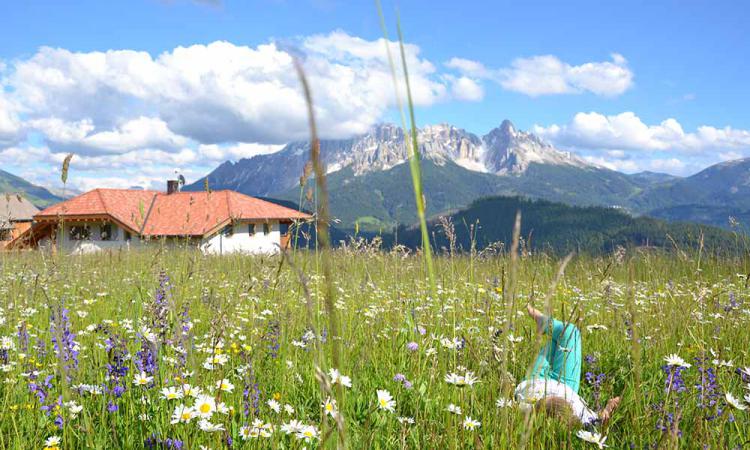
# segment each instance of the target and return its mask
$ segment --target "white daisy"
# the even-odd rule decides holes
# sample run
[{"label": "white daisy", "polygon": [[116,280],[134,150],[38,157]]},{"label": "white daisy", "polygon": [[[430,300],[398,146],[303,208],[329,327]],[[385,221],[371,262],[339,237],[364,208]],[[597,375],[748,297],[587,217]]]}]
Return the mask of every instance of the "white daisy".
[{"label": "white daisy", "polygon": [[240,437],[243,441],[245,441],[249,439],[258,437],[259,436],[259,432],[256,428],[248,426],[242,426],[239,431]]},{"label": "white daisy", "polygon": [[350,389],[352,385],[350,377],[343,375],[341,375],[338,369],[331,368],[329,371],[329,375],[331,380],[331,384],[340,384]]},{"label": "white daisy", "polygon": [[203,419],[198,422],[199,429],[202,431],[209,432],[213,432],[222,431],[225,429],[223,425],[224,424],[214,424],[205,419]]},{"label": "white daisy", "polygon": [[453,404],[449,404],[447,408],[445,409],[449,412],[457,415],[461,415],[462,414],[462,410],[461,407]]},{"label": "white daisy", "polygon": [[204,419],[210,418],[217,409],[214,397],[202,394],[195,399],[194,409],[198,416]]},{"label": "white daisy", "polygon": [[136,385],[140,386],[144,386],[148,385],[153,382],[153,377],[142,371],[138,375],[137,373],[134,377],[133,383]]},{"label": "white daisy", "polygon": [[183,395],[183,396],[187,397],[191,397],[195,398],[199,396],[202,392],[201,388],[196,386],[196,387],[192,386],[189,384],[183,384],[181,387]]},{"label": "white daisy", "polygon": [[187,423],[191,421],[196,415],[195,410],[183,404],[179,404],[174,409],[172,417],[171,424],[183,423]]},{"label": "white daisy", "polygon": [[728,404],[735,408],[739,410],[747,410],[747,405],[743,404],[741,400],[737,399],[732,393],[728,392],[725,394],[725,398]]},{"label": "white daisy", "polygon": [[505,408],[512,407],[513,405],[513,401],[514,400],[501,397],[499,398],[498,398],[496,402],[496,406],[499,408]]},{"label": "white daisy", "polygon": [[337,412],[336,409],[336,400],[329,397],[321,405],[323,409],[325,414],[330,416],[334,418]]},{"label": "white daisy", "polygon": [[583,430],[579,430],[577,433],[577,437],[587,442],[595,444],[601,449],[608,446],[605,443],[607,437],[603,436],[599,433],[595,432],[591,432]]},{"label": "white daisy", "polygon": [[161,390],[161,395],[163,399],[168,400],[172,400],[179,399],[183,398],[183,393],[181,389],[177,387],[171,386],[173,387],[166,387]]},{"label": "white daisy", "polygon": [[463,422],[463,428],[467,430],[473,430],[480,427],[482,423],[476,420],[475,420],[468,416],[466,416]]},{"label": "white daisy", "polygon": [[394,412],[395,410],[396,403],[393,399],[390,393],[386,390],[377,390],[377,394],[378,408],[382,410],[385,410],[390,412]]},{"label": "white daisy", "polygon": [[312,425],[306,425],[296,434],[296,438],[307,441],[310,441],[318,437],[318,431],[316,427]]},{"label": "white daisy", "polygon": [[281,425],[280,430],[286,434],[298,434],[304,429],[305,425],[301,422],[297,420],[290,420],[292,421]]},{"label": "white daisy", "polygon": [[692,365],[688,363],[682,358],[676,354],[670,354],[664,358],[664,359],[668,366],[683,367],[688,368]]},{"label": "white daisy", "polygon": [[446,374],[445,379],[446,383],[452,384],[459,387],[470,386],[470,387],[479,382],[478,378],[476,378],[473,372],[469,371],[465,371],[465,375],[461,375],[456,373],[450,373]]},{"label": "white daisy", "polygon": [[268,399],[267,404],[274,412],[279,413],[281,408],[279,402],[273,399]]},{"label": "white daisy", "polygon": [[230,393],[234,390],[234,385],[226,379],[222,379],[221,381],[217,382],[216,388],[224,392],[228,392]]},{"label": "white daisy", "polygon": [[61,439],[60,437],[55,435],[56,436],[51,436],[46,439],[45,442],[45,448],[52,450],[53,449],[59,449],[59,447],[61,443]]}]

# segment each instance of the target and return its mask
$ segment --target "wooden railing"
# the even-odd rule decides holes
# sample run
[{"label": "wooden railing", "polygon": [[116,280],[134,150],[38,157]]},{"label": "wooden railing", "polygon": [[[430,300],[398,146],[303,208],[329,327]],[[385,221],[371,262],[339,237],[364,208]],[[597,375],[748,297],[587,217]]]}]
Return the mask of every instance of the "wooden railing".
[{"label": "wooden railing", "polygon": [[285,233],[287,234],[282,234],[280,238],[280,245],[283,250],[288,249],[291,239],[291,234],[289,233]]}]

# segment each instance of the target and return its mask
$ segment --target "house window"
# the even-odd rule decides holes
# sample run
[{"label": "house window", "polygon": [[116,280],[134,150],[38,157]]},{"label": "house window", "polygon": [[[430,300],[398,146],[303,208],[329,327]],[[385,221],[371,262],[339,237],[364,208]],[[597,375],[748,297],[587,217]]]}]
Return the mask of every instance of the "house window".
[{"label": "house window", "polygon": [[89,240],[91,239],[91,234],[90,229],[88,225],[79,225],[77,226],[72,226],[70,229],[70,239],[74,241],[78,241]]},{"label": "house window", "polygon": [[111,224],[107,223],[99,227],[100,237],[101,241],[109,241],[117,239],[117,228]]},{"label": "house window", "polygon": [[250,223],[248,227],[248,232],[250,236],[253,236],[256,232],[255,224],[254,223]]},{"label": "house window", "polygon": [[9,229],[0,229],[0,241],[7,241],[11,240],[11,230]]},{"label": "house window", "polygon": [[264,223],[263,226],[263,234],[266,235],[270,234],[270,226],[268,223]]},{"label": "house window", "polygon": [[223,235],[226,237],[231,237],[234,233],[234,228],[232,224],[228,224],[222,231]]},{"label": "house window", "polygon": [[126,230],[124,232],[124,238],[126,241],[130,241],[131,239],[131,232]]},{"label": "house window", "polygon": [[288,234],[290,226],[290,224],[288,223],[280,223],[280,227],[279,225],[281,235],[285,235]]}]

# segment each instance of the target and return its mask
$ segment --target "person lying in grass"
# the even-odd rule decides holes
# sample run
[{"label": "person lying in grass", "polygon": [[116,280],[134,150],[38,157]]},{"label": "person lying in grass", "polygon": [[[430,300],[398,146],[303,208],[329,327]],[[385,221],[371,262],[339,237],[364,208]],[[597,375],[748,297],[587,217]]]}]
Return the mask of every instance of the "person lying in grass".
[{"label": "person lying in grass", "polygon": [[528,408],[534,407],[571,424],[580,424],[587,426],[606,423],[621,400],[620,396],[609,400],[605,408],[598,412],[592,411],[578,394],[580,384],[582,360],[581,341],[581,333],[573,323],[565,323],[553,318],[549,318],[530,305],[526,305],[528,313],[536,322],[538,331],[547,334],[551,338],[541,350],[534,364],[530,377],[519,384],[515,390],[515,396],[519,404]]}]

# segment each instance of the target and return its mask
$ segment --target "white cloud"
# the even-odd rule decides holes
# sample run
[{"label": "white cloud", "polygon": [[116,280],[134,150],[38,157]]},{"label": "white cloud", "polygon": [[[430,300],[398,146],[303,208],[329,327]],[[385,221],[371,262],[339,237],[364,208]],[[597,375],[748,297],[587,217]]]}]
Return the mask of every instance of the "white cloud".
[{"label": "white cloud", "polygon": [[223,146],[215,144],[206,144],[198,146],[198,151],[201,156],[214,161],[238,160],[244,158],[250,158],[257,155],[268,154],[273,153],[283,148],[283,145],[269,145],[250,143],[239,143],[235,145]]},{"label": "white cloud", "polygon": [[69,150],[84,154],[118,154],[127,153],[137,149],[152,148],[158,148],[170,150],[176,150],[188,144],[188,139],[182,136],[177,135],[170,130],[165,122],[158,118],[139,117],[123,123],[112,130],[95,132],[95,127],[92,120],[86,119],[74,122],[66,122],[57,118],[38,119],[29,121],[29,127],[43,133],[54,147],[64,150]]},{"label": "white cloud", "polygon": [[481,101],[484,97],[484,91],[481,85],[473,79],[465,76],[461,76],[452,81],[451,88],[452,96],[460,100],[469,101]]},{"label": "white cloud", "polygon": [[642,170],[637,162],[629,159],[609,158],[598,156],[585,156],[584,159],[590,163],[612,170],[627,172],[635,172]]},{"label": "white cloud", "polygon": [[447,67],[454,69],[467,76],[495,81],[505,89],[534,97],[542,95],[559,94],[591,93],[602,96],[615,96],[623,94],[633,85],[633,74],[622,55],[614,53],[611,61],[597,62],[589,62],[576,66],[564,62],[552,55],[542,55],[515,59],[510,67],[493,70],[476,61],[454,57],[446,63]]},{"label": "white cloud", "polygon": [[719,158],[723,161],[729,161],[743,158],[744,155],[738,152],[734,151],[730,151],[726,152],[723,152],[719,153]]},{"label": "white cloud", "polygon": [[[20,138],[21,126],[21,122],[17,114],[13,105],[3,92],[3,87],[0,83],[0,146],[7,145],[12,145],[18,142]],[[2,67],[0,67],[0,72],[2,72]]]},{"label": "white cloud", "polygon": [[[15,62],[8,79],[25,114],[33,119],[55,118],[68,124],[89,121],[99,132],[128,133],[114,128],[143,116],[161,120],[170,132],[207,144],[234,142],[282,143],[307,137],[308,133],[305,103],[293,64],[293,53],[300,53],[312,87],[317,116],[322,137],[343,137],[364,132],[382,117],[387,108],[395,104],[393,82],[382,39],[368,41],[339,31],[324,35],[315,35],[297,41],[298,50],[285,50],[275,43],[250,47],[219,41],[208,44],[177,48],[154,57],[145,52],[126,50],[80,53],[45,47],[29,59]],[[425,106],[446,99],[447,88],[430,62],[419,55],[419,47],[407,43],[406,50],[415,104]],[[113,134],[98,136],[105,151],[112,151]],[[397,44],[391,42],[392,51],[398,52]]]},{"label": "white cloud", "polygon": [[667,159],[654,159],[649,161],[650,169],[661,172],[674,173],[682,173],[687,166],[685,162],[679,159],[675,158],[669,158]]},{"label": "white cloud", "polygon": [[622,157],[609,155],[609,152],[605,155],[598,156],[592,155],[585,156],[584,159],[591,163],[609,169],[629,173],[634,173],[644,171],[651,171],[667,173],[679,175],[689,175],[691,170],[705,167],[706,164],[698,161],[691,161],[688,163],[682,159],[674,158],[656,158],[652,159],[642,158],[631,158],[627,155]]},{"label": "white cloud", "polygon": [[489,70],[480,62],[462,58],[454,57],[449,60],[445,65],[450,68],[456,69],[460,72],[469,76],[480,78],[493,78],[493,73]]},{"label": "white cloud", "polygon": [[[41,47],[34,55],[0,65],[0,157],[21,174],[31,165],[41,172],[49,173],[50,185],[56,182],[58,166],[66,153],[75,152],[74,165],[81,179],[109,181],[122,178],[116,185],[129,185],[133,176],[120,177],[122,171],[153,166],[159,169],[151,175],[160,177],[169,167],[190,165],[204,174],[218,162],[276,151],[289,141],[309,139],[307,110],[293,62],[295,54],[303,63],[311,88],[321,138],[342,138],[365,132],[396,104],[393,80],[385,49],[388,44],[399,65],[399,44],[382,39],[366,40],[338,31],[299,38],[284,44],[273,42],[250,47],[222,41],[176,48],[157,55],[135,50],[75,52],[60,48]],[[481,98],[482,88],[467,77],[450,77],[437,71],[434,65],[421,55],[419,46],[407,43],[405,47],[414,103],[421,107],[452,99],[474,101]],[[405,99],[403,72],[398,66],[399,94]]]},{"label": "white cloud", "polygon": [[654,125],[648,125],[632,112],[625,112],[615,115],[606,116],[595,112],[576,114],[570,122],[564,125],[536,126],[532,129],[535,133],[561,146],[580,149],[601,150],[674,151],[690,153],[698,153],[719,150],[750,150],[750,131],[728,127],[720,128],[709,126],[699,126],[695,132],[686,132],[676,119],[670,118]]}]

